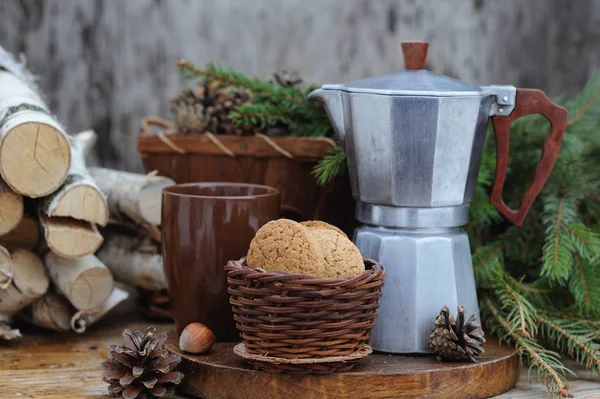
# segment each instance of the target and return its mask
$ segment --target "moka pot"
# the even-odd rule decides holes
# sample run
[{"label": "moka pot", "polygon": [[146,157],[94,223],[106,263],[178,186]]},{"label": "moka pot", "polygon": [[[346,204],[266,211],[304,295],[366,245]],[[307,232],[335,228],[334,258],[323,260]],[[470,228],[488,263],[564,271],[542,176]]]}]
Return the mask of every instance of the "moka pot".
[{"label": "moka pot", "polygon": [[[365,257],[373,258],[386,266],[387,274],[375,329],[371,335],[371,344],[375,350],[393,353],[429,352],[428,339],[435,318],[444,304],[452,308],[462,305],[467,313],[479,315],[478,305],[468,237],[460,227],[468,223],[469,205],[473,198],[488,122],[491,117],[495,132],[497,151],[496,179],[490,201],[513,223],[520,225],[531,205],[545,183],[557,158],[566,125],[567,111],[553,103],[540,90],[518,89],[512,86],[475,86],[424,69],[428,45],[424,42],[402,42],[406,71],[339,85],[326,84],[308,95],[323,104],[346,154],[353,195],[357,202],[356,218],[365,225],[355,230],[354,241]],[[501,199],[508,163],[510,123],[519,117],[536,113],[545,116],[551,123],[551,131],[547,139],[530,188],[526,192],[517,210],[510,209]]]}]

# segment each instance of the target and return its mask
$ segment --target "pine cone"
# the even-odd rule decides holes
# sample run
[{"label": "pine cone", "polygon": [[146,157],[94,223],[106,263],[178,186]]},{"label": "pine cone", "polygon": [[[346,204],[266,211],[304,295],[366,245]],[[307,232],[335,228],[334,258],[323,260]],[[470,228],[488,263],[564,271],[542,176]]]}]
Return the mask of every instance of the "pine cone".
[{"label": "pine cone", "polygon": [[169,101],[170,109],[173,114],[179,131],[183,133],[202,133],[206,130],[207,124],[204,107],[202,101],[192,89],[183,89],[178,96]]},{"label": "pine cone", "polygon": [[464,309],[461,305],[458,308],[458,313],[456,322],[446,306],[444,306],[435,321],[434,328],[430,336],[429,347],[438,354],[438,360],[444,359],[451,360],[464,360],[473,362],[477,362],[476,357],[485,351],[481,345],[485,342],[484,333],[473,314],[470,316],[465,324]]},{"label": "pine cone", "polygon": [[184,133],[203,133],[208,130],[214,134],[252,135],[257,130],[255,126],[237,127],[229,117],[229,113],[239,106],[252,103],[252,92],[246,89],[224,84],[218,80],[200,84],[195,90],[189,89],[182,90],[178,96],[170,100],[170,109],[175,118],[175,122],[179,130]]},{"label": "pine cone", "polygon": [[169,353],[164,347],[167,336],[163,334],[155,337],[156,329],[150,326],[144,335],[139,331],[132,332],[128,329],[124,329],[123,336],[124,342],[123,346],[111,345],[109,352],[109,360],[102,364],[104,380],[110,384],[108,388],[109,393],[116,395],[121,394],[122,398],[129,399],[147,399],[161,397],[174,393],[174,386],[180,383],[184,376],[181,372],[172,370],[181,362],[181,357]]},{"label": "pine cone", "polygon": [[271,79],[269,79],[269,82],[283,86],[292,87],[299,85],[303,82],[302,78],[295,72],[289,72],[284,70],[284,71],[274,73]]},{"label": "pine cone", "polygon": [[228,85],[224,85],[220,82],[214,81],[205,86],[206,97],[209,102],[205,102],[208,125],[208,129],[215,134],[234,134],[239,136],[248,135],[252,135],[257,130],[255,126],[236,126],[229,117],[230,112],[234,111],[239,106],[252,103],[252,92],[246,89]]}]

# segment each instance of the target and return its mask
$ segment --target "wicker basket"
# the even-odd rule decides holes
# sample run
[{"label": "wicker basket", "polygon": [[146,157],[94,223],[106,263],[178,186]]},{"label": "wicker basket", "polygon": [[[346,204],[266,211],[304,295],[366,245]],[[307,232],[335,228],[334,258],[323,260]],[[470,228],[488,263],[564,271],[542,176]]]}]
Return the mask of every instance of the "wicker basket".
[{"label": "wicker basket", "polygon": [[371,260],[365,260],[366,271],[358,276],[347,279],[322,278],[249,268],[245,263],[245,258],[238,261],[230,261],[225,269],[228,274],[229,294],[237,327],[243,342],[243,347],[236,352],[258,368],[268,371],[301,374],[322,374],[351,369],[358,360],[371,352],[367,344],[371,330],[374,326],[385,273],[383,266]]}]

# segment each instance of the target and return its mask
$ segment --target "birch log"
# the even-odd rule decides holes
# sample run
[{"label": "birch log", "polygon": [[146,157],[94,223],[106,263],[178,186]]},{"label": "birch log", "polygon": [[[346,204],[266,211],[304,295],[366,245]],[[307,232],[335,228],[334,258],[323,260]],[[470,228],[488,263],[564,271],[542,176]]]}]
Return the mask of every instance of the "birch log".
[{"label": "birch log", "polygon": [[60,332],[65,332],[71,330],[71,317],[76,312],[66,298],[54,291],[48,291],[45,295],[34,302],[25,310],[19,314],[19,318],[32,324],[41,327]]},{"label": "birch log", "polygon": [[[20,319],[36,326],[60,332],[74,331],[78,333],[84,333],[88,327],[101,319],[118,306],[120,311],[123,307],[122,303],[130,297],[129,288],[121,284],[116,285],[107,299],[99,308],[85,311],[77,311],[64,296],[54,291],[50,291],[41,298],[37,300],[29,307],[18,315]],[[137,302],[133,302],[126,310],[126,314],[130,314],[137,309]],[[135,290],[132,286],[131,289]]]},{"label": "birch log", "polygon": [[106,315],[117,307],[123,308],[125,304],[124,303],[130,296],[129,292],[119,285],[120,286],[115,286],[108,298],[103,303],[100,308],[88,311],[79,311],[74,314],[71,319],[71,326],[72,330],[78,333],[84,333],[88,327],[102,319]]},{"label": "birch log", "polygon": [[90,173],[103,192],[107,195],[111,217],[117,220],[127,217],[137,223],[148,223],[152,225],[160,225],[161,217],[162,189],[176,183],[169,178],[150,174],[145,175],[101,168],[89,168]]},{"label": "birch log", "polygon": [[39,257],[30,251],[21,249],[17,249],[12,253],[13,273],[13,281],[6,289],[0,290],[0,321],[9,322],[16,313],[27,306],[46,293],[49,287],[49,279],[43,264]]},{"label": "birch log", "polygon": [[0,246],[2,246],[9,250],[13,250],[19,248],[31,250],[35,248],[39,240],[40,232],[39,224],[36,218],[30,215],[25,215],[17,226],[7,234],[0,236]]},{"label": "birch log", "polygon": [[79,310],[90,310],[98,308],[106,301],[113,289],[113,278],[109,270],[98,258],[93,255],[89,255],[75,259],[69,259],[58,256],[50,251],[45,257],[45,262],[51,278],[60,293],[64,295],[75,308]]},{"label": "birch log", "polygon": [[0,179],[0,235],[3,235],[14,229],[19,223],[23,217],[23,200],[22,196],[12,191],[6,183]]},{"label": "birch log", "polygon": [[11,256],[7,249],[1,246],[0,247],[0,290],[9,287],[12,282],[13,278],[13,265],[12,261]]},{"label": "birch log", "polygon": [[163,268],[162,258],[158,251],[157,245],[148,237],[139,237],[108,230],[105,235],[105,242],[97,253],[98,258],[110,269],[116,280],[151,291],[156,291],[167,288],[166,280]]},{"label": "birch log", "polygon": [[0,70],[0,173],[5,182],[16,192],[31,197],[35,198],[47,195],[58,189],[65,179],[71,163],[71,150],[68,138],[62,127],[51,115],[46,105],[38,93],[16,76],[4,70]]},{"label": "birch log", "polygon": [[103,239],[95,225],[91,223],[70,218],[60,217],[51,218],[44,215],[40,215],[40,222],[48,248],[53,252],[62,257],[69,258],[76,258],[95,253],[102,243]]},{"label": "birch log", "polygon": [[97,139],[95,131],[88,130],[75,135],[72,141],[72,160],[66,181],[59,189],[44,199],[42,208],[46,215],[52,217],[58,216],[69,217],[94,223],[103,226],[108,222],[109,212],[107,199],[90,175],[85,165],[85,158],[93,147]]}]

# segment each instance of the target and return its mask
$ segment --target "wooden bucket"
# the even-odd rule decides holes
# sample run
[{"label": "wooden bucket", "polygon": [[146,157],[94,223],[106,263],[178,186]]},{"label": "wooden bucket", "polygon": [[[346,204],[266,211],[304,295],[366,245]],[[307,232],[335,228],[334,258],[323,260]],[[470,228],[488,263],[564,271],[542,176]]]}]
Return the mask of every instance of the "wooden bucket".
[{"label": "wooden bucket", "polygon": [[159,175],[170,177],[178,183],[199,182],[216,182],[220,181],[262,184],[278,188],[282,196],[282,217],[300,221],[313,219],[324,220],[337,226],[350,234],[355,226],[354,217],[354,203],[347,175],[324,187],[319,186],[311,172],[313,168],[328,152],[335,144],[331,139],[321,138],[272,137],[259,134],[252,136],[238,136],[203,134],[178,134],[170,122],[157,118],[147,118],[142,121],[140,134],[137,139],[137,144],[146,172],[157,171]]}]

